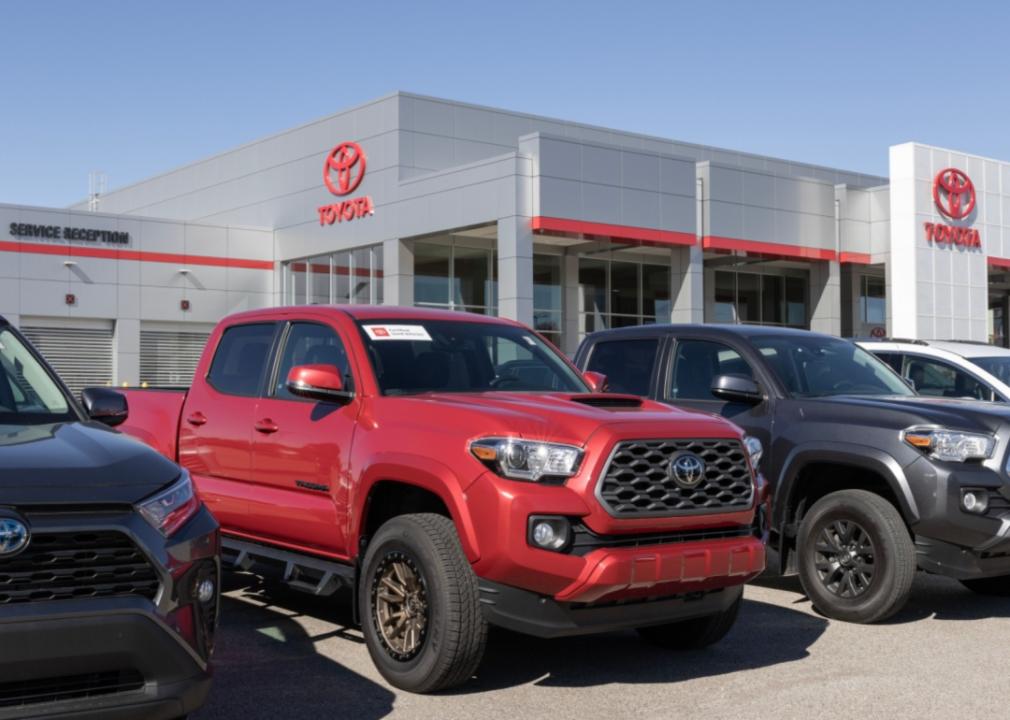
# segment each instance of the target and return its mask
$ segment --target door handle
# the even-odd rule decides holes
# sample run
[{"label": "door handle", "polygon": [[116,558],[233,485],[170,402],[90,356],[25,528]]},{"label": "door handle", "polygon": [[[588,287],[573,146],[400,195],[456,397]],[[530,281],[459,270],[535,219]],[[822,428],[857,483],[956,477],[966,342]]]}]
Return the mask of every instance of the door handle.
[{"label": "door handle", "polygon": [[201,412],[197,411],[189,415],[186,419],[188,423],[194,426],[201,426],[207,423],[207,417]]},{"label": "door handle", "polygon": [[270,434],[278,431],[279,427],[269,418],[265,418],[255,423],[254,428],[258,433]]}]

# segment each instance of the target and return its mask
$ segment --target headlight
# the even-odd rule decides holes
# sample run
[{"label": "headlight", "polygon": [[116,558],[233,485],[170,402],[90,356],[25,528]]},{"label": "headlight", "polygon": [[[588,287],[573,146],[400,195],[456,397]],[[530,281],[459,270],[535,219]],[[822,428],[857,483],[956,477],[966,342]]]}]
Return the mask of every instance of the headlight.
[{"label": "headlight", "polygon": [[188,472],[183,470],[179,480],[155,495],[141,502],[136,508],[146,521],[166,537],[170,537],[190,519],[199,509],[200,501],[196,495]]},{"label": "headlight", "polygon": [[749,455],[752,468],[757,471],[759,462],[763,454],[763,446],[758,438],[751,436],[744,436],[744,445]]},{"label": "headlight", "polygon": [[983,434],[956,431],[940,428],[910,428],[901,433],[905,442],[927,453],[932,457],[942,461],[961,462],[990,458],[996,442],[992,436]]},{"label": "headlight", "polygon": [[583,454],[580,448],[568,445],[524,440],[515,438],[485,438],[471,442],[470,451],[477,459],[504,477],[536,482],[544,476],[571,477],[577,473]]}]

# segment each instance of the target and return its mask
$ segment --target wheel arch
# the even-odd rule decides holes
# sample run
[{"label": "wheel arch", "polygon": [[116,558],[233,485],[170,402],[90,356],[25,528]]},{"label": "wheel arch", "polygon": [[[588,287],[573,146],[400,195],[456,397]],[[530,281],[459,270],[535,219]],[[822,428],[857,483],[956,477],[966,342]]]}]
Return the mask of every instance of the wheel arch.
[{"label": "wheel arch", "polygon": [[860,445],[834,442],[796,447],[783,464],[773,501],[773,527],[777,533],[780,571],[785,572],[789,566],[789,554],[802,516],[814,502],[832,492],[845,489],[864,489],[883,496],[895,505],[907,525],[914,523],[919,517],[916,502],[905,473],[895,459],[879,449]]},{"label": "wheel arch", "polygon": [[360,554],[364,544],[381,523],[396,516],[416,512],[431,512],[444,515],[452,520],[467,559],[474,564],[480,557],[476,536],[466,505],[466,499],[461,484],[449,468],[429,458],[396,454],[381,458],[367,467],[361,477],[361,482],[353,499],[349,536],[355,544],[355,551]]}]

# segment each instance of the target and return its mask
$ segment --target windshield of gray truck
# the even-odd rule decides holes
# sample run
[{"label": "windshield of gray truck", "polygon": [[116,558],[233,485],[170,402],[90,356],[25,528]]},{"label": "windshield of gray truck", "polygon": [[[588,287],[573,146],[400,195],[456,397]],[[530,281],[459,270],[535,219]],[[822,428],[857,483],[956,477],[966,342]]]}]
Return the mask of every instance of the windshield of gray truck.
[{"label": "windshield of gray truck", "polygon": [[907,384],[883,362],[853,343],[841,339],[815,336],[761,336],[753,338],[752,342],[790,394],[795,397],[822,397],[838,395],[893,395],[908,396],[916,394]]},{"label": "windshield of gray truck", "polygon": [[17,336],[7,328],[0,328],[0,424],[11,424],[16,425],[46,423],[76,419],[63,392],[40,363]]}]

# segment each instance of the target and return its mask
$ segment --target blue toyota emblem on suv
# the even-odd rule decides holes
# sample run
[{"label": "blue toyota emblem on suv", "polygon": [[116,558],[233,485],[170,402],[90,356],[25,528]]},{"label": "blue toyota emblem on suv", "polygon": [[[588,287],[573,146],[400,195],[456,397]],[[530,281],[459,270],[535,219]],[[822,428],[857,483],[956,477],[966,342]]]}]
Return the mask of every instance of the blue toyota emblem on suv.
[{"label": "blue toyota emblem on suv", "polygon": [[673,480],[682,488],[689,489],[696,487],[704,478],[705,470],[705,463],[701,458],[692,453],[682,453],[673,457],[670,462],[669,473]]},{"label": "blue toyota emblem on suv", "polygon": [[29,543],[30,535],[29,529],[25,523],[17,519],[9,517],[0,517],[0,558],[14,555],[25,549]]}]

